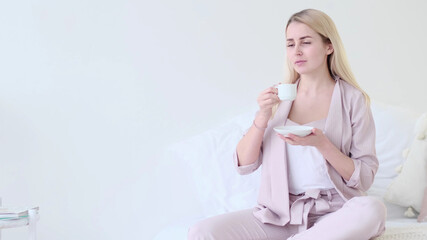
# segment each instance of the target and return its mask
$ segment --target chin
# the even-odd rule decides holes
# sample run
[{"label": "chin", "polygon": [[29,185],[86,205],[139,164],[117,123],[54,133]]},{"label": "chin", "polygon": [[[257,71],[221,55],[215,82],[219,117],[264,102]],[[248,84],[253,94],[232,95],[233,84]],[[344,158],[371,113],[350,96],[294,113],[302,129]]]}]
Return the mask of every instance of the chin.
[{"label": "chin", "polygon": [[310,71],[298,69],[295,69],[296,72],[300,75],[306,74],[310,73]]},{"label": "chin", "polygon": [[302,67],[295,67],[294,69],[298,74],[302,75],[306,74],[310,74],[314,72],[315,72],[315,70],[310,68],[310,69]]}]

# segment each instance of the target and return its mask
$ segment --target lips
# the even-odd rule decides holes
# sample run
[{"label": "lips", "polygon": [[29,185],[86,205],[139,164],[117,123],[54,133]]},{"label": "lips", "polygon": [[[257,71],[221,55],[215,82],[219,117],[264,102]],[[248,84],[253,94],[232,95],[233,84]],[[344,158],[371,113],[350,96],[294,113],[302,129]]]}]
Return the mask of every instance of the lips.
[{"label": "lips", "polygon": [[306,64],[306,60],[298,60],[296,61],[295,61],[294,65],[298,67],[300,67],[304,65],[305,62]]}]

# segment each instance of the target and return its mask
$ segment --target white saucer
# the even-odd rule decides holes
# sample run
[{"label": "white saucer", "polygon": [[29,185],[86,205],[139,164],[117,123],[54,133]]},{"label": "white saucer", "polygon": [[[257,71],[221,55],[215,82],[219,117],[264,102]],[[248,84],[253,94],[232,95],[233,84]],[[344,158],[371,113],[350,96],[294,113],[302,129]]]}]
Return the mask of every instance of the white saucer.
[{"label": "white saucer", "polygon": [[313,128],[314,127],[306,126],[279,126],[274,128],[274,130],[278,133],[284,136],[285,136],[290,133],[298,136],[302,137],[306,136],[310,134]]}]

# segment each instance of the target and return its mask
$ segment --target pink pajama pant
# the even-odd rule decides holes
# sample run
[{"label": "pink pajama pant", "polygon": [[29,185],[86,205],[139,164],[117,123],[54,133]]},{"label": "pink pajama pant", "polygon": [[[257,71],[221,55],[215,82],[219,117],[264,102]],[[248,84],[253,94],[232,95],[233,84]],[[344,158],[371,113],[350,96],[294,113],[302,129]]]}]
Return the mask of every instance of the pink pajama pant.
[{"label": "pink pajama pant", "polygon": [[197,223],[190,228],[188,234],[188,240],[200,240],[204,239],[215,240],[241,240],[245,239],[258,240],[286,240],[368,240],[380,235],[385,231],[386,208],[383,203],[377,199],[368,196],[360,197],[355,197],[346,202],[341,198],[337,192],[333,190],[332,193],[323,193],[315,198],[306,195],[290,195],[290,206],[291,218],[290,222],[284,226],[279,226],[260,222],[253,214],[253,209],[249,209],[220,215],[205,219]]}]

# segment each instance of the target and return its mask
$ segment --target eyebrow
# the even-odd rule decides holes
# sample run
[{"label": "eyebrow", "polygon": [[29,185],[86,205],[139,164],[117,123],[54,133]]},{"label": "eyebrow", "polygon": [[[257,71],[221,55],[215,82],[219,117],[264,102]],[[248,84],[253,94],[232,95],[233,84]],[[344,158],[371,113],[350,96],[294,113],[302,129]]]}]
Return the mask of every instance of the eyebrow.
[{"label": "eyebrow", "polygon": [[[312,37],[307,35],[307,36],[300,37],[299,39],[302,40],[308,38],[312,38]],[[286,40],[288,41],[294,41],[294,39],[290,38],[288,39]]]}]

